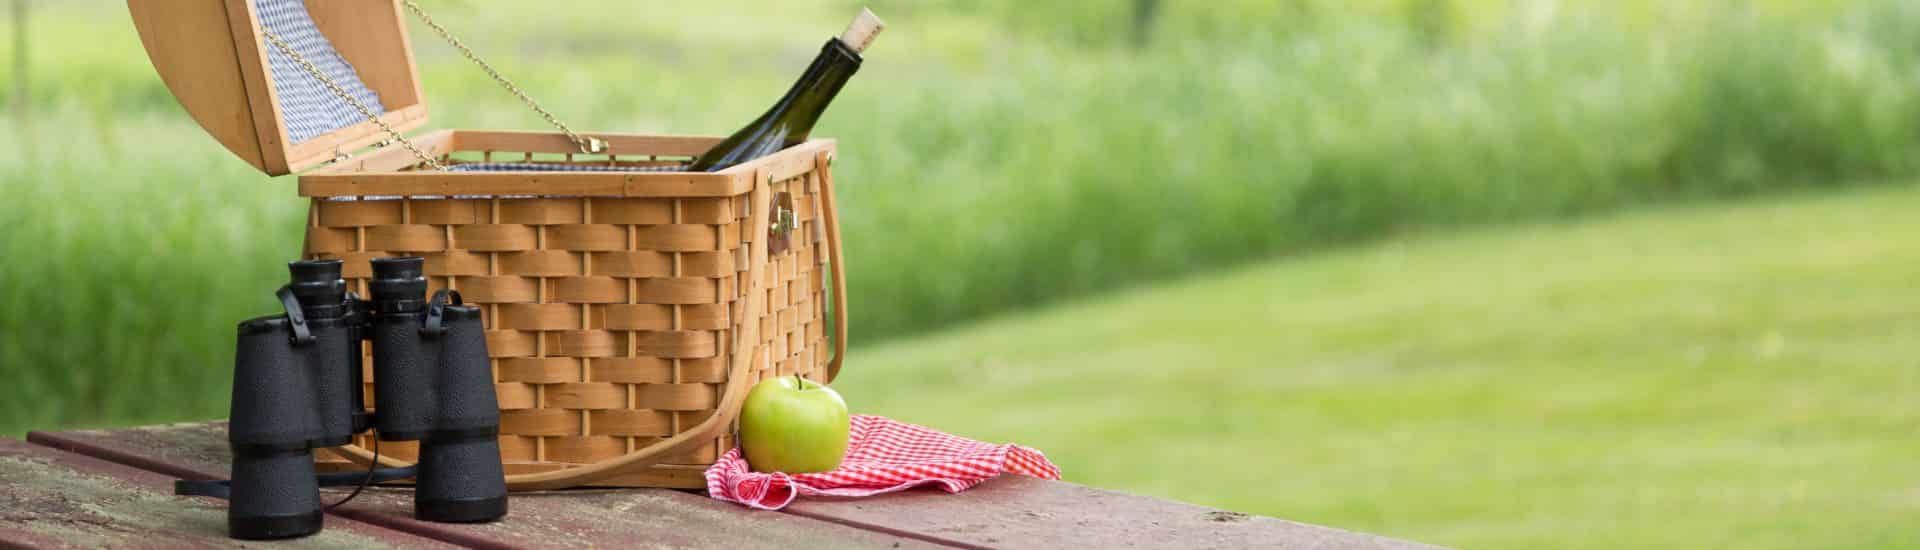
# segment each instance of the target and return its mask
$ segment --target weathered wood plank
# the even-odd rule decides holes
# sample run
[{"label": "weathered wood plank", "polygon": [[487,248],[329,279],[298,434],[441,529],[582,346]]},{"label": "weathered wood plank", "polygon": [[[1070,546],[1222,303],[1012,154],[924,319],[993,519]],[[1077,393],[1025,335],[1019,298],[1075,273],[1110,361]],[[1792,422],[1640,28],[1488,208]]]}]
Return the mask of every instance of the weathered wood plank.
[{"label": "weathered wood plank", "polygon": [[[0,439],[0,547],[46,548],[236,548],[259,545],[227,538],[225,505],[212,499],[172,496],[172,477],[13,439]],[[446,543],[333,516],[320,534],[284,543],[291,548],[454,548]]]},{"label": "weathered wood plank", "polygon": [[930,537],[967,545],[997,548],[1159,548],[1410,549],[1431,547],[1410,542],[1158,499],[1009,474],[956,495],[923,488],[874,499],[798,499],[787,509],[789,513],[903,536]]},{"label": "weathered wood plank", "polygon": [[[716,548],[908,548],[936,546],[921,540],[780,513],[756,512],[689,493],[669,490],[578,490],[513,495],[508,517],[501,522],[475,525],[436,524],[412,519],[412,491],[405,488],[374,488],[335,512],[341,516],[467,546],[503,548],[557,548],[650,546]],[[224,424],[211,423],[162,426],[109,431],[31,432],[28,440],[175,476],[202,479],[225,477],[229,462]],[[323,498],[330,502],[346,494],[343,490],[328,490]]]}]

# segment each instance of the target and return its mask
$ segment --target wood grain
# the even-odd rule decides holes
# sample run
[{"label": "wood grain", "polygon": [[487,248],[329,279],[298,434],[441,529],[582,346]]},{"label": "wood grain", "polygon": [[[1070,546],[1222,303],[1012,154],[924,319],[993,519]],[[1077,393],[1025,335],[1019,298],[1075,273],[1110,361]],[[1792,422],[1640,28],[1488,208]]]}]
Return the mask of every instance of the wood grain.
[{"label": "wood grain", "polygon": [[[338,515],[370,524],[471,547],[494,548],[672,547],[677,548],[935,548],[927,542],[779,513],[755,512],[686,492],[662,489],[580,490],[513,494],[507,519],[489,524],[436,524],[412,519],[412,491],[402,488],[375,488],[338,510]],[[109,431],[31,432],[29,441],[121,462],[166,476],[201,478],[224,477],[228,460],[223,423],[201,423]],[[329,489],[322,498],[330,502],[344,493]]]},{"label": "wood grain", "polygon": [[997,548],[1156,548],[1411,549],[1432,547],[1394,539],[1221,510],[1016,475],[1006,475],[956,495],[929,489],[917,489],[877,499],[800,499],[787,508],[788,513],[906,536],[931,537],[963,544]]},{"label": "wood grain", "polygon": [[[172,476],[11,439],[0,438],[0,504],[0,547],[51,548],[233,548],[254,547],[260,544],[227,538],[225,504],[215,499],[173,496]],[[328,517],[321,533],[282,544],[299,547],[365,548],[456,548],[451,544],[341,517]]]},{"label": "wood grain", "polygon": [[[278,95],[271,82],[254,6],[250,0],[129,0],[128,7],[152,64],[170,90],[202,128],[241,159],[270,175],[283,175],[333,159],[336,152],[350,152],[389,138],[378,126],[367,121],[295,144],[287,142]],[[308,8],[320,30],[355,67],[369,87],[379,95],[388,111],[379,118],[403,133],[427,123],[427,112],[404,23],[394,0],[308,0]]]},{"label": "wood grain", "polygon": [[263,171],[267,170],[260,143],[256,136],[253,114],[248,108],[248,92],[237,64],[208,61],[235,59],[236,53],[223,0],[129,0],[128,5],[136,29],[154,68],[172,94],[200,126],[219,143],[244,161]]},{"label": "wood grain", "polygon": [[[366,86],[377,94],[386,108],[392,110],[425,105],[425,98],[420,83],[402,8],[391,0],[304,0],[305,5],[316,26],[353,68]],[[421,120],[426,121],[422,111]]]},{"label": "wood grain", "polygon": [[[634,546],[807,547],[943,546],[973,548],[1168,548],[1413,549],[1433,547],[1399,540],[1009,474],[956,495],[924,488],[866,499],[801,499],[782,513],[756,512],[689,493],[662,489],[581,490],[515,494],[508,522],[483,525],[426,524],[411,519],[410,495],[403,489],[378,488],[342,510],[342,515],[363,522],[469,546],[496,547]],[[29,440],[175,477],[208,478],[224,471],[227,457],[223,424],[203,423],[118,430],[30,434]],[[667,420],[658,416],[634,417],[640,411],[608,411],[603,423],[627,422],[626,427],[645,433],[662,431]],[[558,444],[558,453],[594,454],[594,448],[618,441],[612,437],[571,437]],[[329,500],[341,494],[329,489]]]}]

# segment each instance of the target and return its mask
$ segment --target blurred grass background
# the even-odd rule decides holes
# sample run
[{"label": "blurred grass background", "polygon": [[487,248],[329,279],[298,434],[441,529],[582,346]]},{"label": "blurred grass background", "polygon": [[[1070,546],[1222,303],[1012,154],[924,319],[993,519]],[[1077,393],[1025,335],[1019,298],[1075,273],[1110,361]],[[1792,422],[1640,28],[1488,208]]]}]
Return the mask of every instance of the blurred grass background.
[{"label": "blurred grass background", "polygon": [[[993,440],[1015,439],[1051,451],[1076,481],[1434,542],[1478,547],[1601,546],[1915,542],[1916,533],[1876,521],[1914,513],[1917,472],[1874,438],[1911,439],[1912,417],[1912,348],[1890,332],[1912,324],[1899,291],[1913,272],[1884,246],[1823,250],[1827,222],[1889,221],[1856,227],[1863,243],[1907,244],[1910,195],[1835,188],[1870,183],[1910,188],[1920,157],[1920,4],[1895,0],[1512,1],[1438,0],[1225,0],[1216,2],[875,0],[891,26],[815,134],[839,138],[856,354],[843,386],[857,407]],[[272,181],[235,159],[188,120],[151,69],[119,1],[32,1],[24,73],[0,66],[9,105],[0,174],[0,432],[224,417],[234,321],[274,309],[270,294],[299,248],[304,208],[288,177]],[[578,129],[720,135],[760,113],[857,6],[845,0],[543,3],[422,0],[422,5]],[[417,23],[412,30],[436,127],[545,129],[537,118]],[[1501,236],[1407,245],[1427,259],[1362,283],[1336,276],[1347,257],[1467,225]],[[1714,350],[1795,327],[1832,333],[1827,344],[1770,364]],[[1804,279],[1859,271],[1874,282],[1849,300],[1801,310]],[[1622,207],[1655,207],[1652,221],[1563,230],[1538,225]],[[1718,376],[1739,396],[1705,409],[1673,405]],[[1780,263],[1835,255],[1850,259],[1825,271],[1770,273]],[[1724,428],[1751,439],[1689,454],[1705,433]],[[1157,307],[1089,307],[1089,300],[1177,300]],[[1762,194],[1783,197],[1721,211],[1705,203]],[[1803,442],[1792,431],[1816,426],[1853,439]],[[1681,286],[1646,269],[1717,273]],[[1553,328],[1563,311],[1581,314],[1551,339],[1518,336]],[[1816,395],[1787,411],[1767,409],[1780,395]],[[1107,292],[1176,280],[1175,286],[1098,299]],[[1543,255],[1513,257],[1517,238]],[[1905,492],[1855,493],[1877,482]],[[1239,295],[1272,310],[1240,311]],[[1828,410],[1829,400],[1880,402]],[[1229,474],[1264,461],[1273,472]]]},{"label": "blurred grass background", "polygon": [[1920,346],[1919,281],[1920,187],[1907,186],[1835,197],[1800,196],[1723,206],[1660,207],[1598,220],[1476,230],[1441,236],[1402,237],[1295,260],[1272,261],[1138,291],[1023,313],[953,331],[861,348],[837,386],[856,407],[986,438],[1037,444],[1074,480],[1462,548],[1913,548],[1920,539],[1919,439]]}]

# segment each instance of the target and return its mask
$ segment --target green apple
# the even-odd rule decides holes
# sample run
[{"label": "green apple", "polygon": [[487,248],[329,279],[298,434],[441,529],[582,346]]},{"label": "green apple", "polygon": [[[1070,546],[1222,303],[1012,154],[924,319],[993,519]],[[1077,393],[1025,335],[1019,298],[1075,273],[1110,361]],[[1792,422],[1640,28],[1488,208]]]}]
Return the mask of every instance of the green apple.
[{"label": "green apple", "polygon": [[757,472],[814,473],[832,470],[840,464],[849,442],[850,419],[846,403],[837,392],[826,386],[797,376],[774,377],[757,383],[746,398],[740,417],[740,443],[750,467]]}]

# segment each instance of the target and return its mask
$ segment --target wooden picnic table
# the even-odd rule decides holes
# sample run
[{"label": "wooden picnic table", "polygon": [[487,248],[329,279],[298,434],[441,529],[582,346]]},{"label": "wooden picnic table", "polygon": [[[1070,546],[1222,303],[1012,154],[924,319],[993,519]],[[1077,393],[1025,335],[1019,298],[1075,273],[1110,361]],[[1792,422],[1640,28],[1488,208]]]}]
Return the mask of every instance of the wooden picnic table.
[{"label": "wooden picnic table", "polygon": [[[700,492],[659,489],[592,489],[513,494],[507,519],[489,524],[438,524],[412,519],[411,489],[376,487],[330,514],[319,535],[286,542],[289,546],[340,548],[572,548],[595,547],[745,548],[1242,548],[1427,548],[1404,541],[1010,474],[953,496],[929,489],[851,500],[802,499],[780,512],[759,511],[710,499]],[[195,423],[125,429],[30,433],[26,441],[0,438],[0,548],[206,547],[223,548],[259,545],[225,537],[225,503],[208,498],[172,496],[172,480],[226,478],[229,452],[223,423]],[[323,497],[328,503],[344,496],[346,490],[328,488]]]}]

